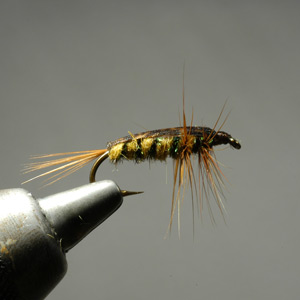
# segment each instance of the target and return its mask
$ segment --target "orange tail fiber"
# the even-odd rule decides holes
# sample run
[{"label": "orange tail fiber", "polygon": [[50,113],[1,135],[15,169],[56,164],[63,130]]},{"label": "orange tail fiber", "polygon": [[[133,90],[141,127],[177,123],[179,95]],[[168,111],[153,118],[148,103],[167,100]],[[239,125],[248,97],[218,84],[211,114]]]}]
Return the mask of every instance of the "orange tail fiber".
[{"label": "orange tail fiber", "polygon": [[[27,164],[23,170],[25,174],[26,173],[39,170],[50,167],[59,166],[55,168],[43,173],[28,180],[22,183],[23,184],[44,176],[54,174],[45,180],[47,186],[75,172],[84,166],[105,153],[108,150],[104,149],[97,149],[99,150],[78,151],[74,152],[70,152],[50,154],[38,156],[33,156],[32,159],[39,159],[52,158],[46,161],[40,162],[35,162]],[[52,160],[53,157],[58,157],[61,156],[68,156],[66,157],[59,158]]]}]

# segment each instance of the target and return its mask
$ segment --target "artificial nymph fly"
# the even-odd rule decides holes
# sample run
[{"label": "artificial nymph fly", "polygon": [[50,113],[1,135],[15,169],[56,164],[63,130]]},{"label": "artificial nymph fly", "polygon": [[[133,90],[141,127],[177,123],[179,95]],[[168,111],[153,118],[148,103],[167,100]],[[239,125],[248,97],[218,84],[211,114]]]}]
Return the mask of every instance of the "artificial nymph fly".
[{"label": "artificial nymph fly", "polygon": [[[107,157],[114,165],[123,160],[132,160],[138,163],[148,160],[152,161],[157,160],[164,161],[169,157],[173,159],[174,163],[173,188],[171,215],[169,226],[171,228],[174,214],[177,208],[179,217],[181,202],[182,201],[187,183],[190,187],[193,201],[193,190],[196,193],[199,200],[199,209],[201,215],[203,208],[203,199],[206,199],[207,206],[212,220],[214,221],[211,208],[209,201],[209,193],[215,200],[223,216],[222,189],[224,176],[215,157],[214,147],[220,145],[224,145],[228,144],[237,150],[241,148],[240,143],[229,134],[221,130],[227,118],[217,130],[216,128],[224,109],[224,106],[213,128],[193,126],[192,123],[188,126],[186,122],[183,97],[183,126],[149,131],[136,134],[129,133],[129,135],[107,143],[106,149],[51,154],[34,157],[41,159],[51,159],[46,161],[31,163],[26,166],[25,173],[40,170],[49,167],[56,167],[25,182],[44,176],[51,175],[48,179],[49,184],[69,175],[94,160],[96,160],[90,172],[90,182],[94,182],[96,173],[99,166]],[[198,169],[198,181],[196,178],[192,163],[193,157],[196,157]],[[62,158],[55,158],[59,156],[67,156]]]}]

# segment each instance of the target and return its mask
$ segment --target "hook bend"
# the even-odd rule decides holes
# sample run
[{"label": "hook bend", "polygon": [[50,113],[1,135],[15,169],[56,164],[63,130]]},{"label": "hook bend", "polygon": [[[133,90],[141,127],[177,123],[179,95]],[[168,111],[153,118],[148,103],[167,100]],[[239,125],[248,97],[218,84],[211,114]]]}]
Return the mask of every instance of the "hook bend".
[{"label": "hook bend", "polygon": [[[109,151],[107,151],[97,159],[91,169],[89,179],[91,184],[97,180],[95,179],[97,171],[100,165],[104,160],[108,158],[109,154]],[[123,197],[127,196],[132,195],[143,193],[142,191],[134,191],[120,190],[121,193]]]}]

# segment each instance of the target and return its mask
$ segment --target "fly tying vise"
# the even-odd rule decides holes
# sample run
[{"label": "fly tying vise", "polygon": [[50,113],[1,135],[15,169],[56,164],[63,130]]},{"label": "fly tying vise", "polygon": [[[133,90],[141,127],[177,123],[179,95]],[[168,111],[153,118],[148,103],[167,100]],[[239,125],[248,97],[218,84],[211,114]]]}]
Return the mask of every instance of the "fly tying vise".
[{"label": "fly tying vise", "polygon": [[[111,162],[116,164],[122,160],[133,160],[139,163],[146,160],[156,160],[165,161],[167,157],[171,157],[174,161],[173,190],[170,222],[169,229],[171,228],[174,214],[177,206],[178,212],[178,227],[180,223],[179,219],[181,200],[184,196],[186,185],[187,182],[191,190],[193,207],[194,209],[193,191],[198,195],[199,201],[199,209],[201,215],[203,207],[203,198],[206,198],[207,205],[212,221],[214,221],[210,204],[208,200],[209,193],[212,194],[222,214],[224,208],[221,197],[224,176],[215,157],[214,148],[215,146],[228,144],[237,150],[241,148],[240,143],[229,134],[221,130],[228,116],[217,130],[216,128],[224,109],[225,104],[213,128],[194,126],[192,125],[193,117],[190,125],[187,126],[184,107],[184,96],[183,98],[183,126],[143,132],[136,134],[129,133],[129,135],[108,143],[106,149],[62,153],[52,154],[34,157],[39,159],[50,158],[60,156],[67,156],[67,157],[28,164],[24,171],[26,173],[63,164],[26,181],[27,182],[40,177],[51,175],[47,180],[50,184],[76,171],[93,160],[97,159],[90,171],[90,182],[95,182],[95,177],[99,166],[105,159],[109,158]],[[198,159],[198,183],[196,180],[191,157],[196,155]],[[123,196],[141,193],[141,192],[122,191]],[[197,185],[202,188],[197,189]]]}]

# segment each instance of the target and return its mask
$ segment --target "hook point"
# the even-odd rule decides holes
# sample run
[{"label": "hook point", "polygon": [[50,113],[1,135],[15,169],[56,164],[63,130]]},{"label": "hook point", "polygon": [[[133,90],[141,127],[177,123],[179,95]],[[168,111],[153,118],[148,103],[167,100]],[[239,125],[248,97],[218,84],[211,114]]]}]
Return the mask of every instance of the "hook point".
[{"label": "hook point", "polygon": [[120,190],[121,193],[123,197],[130,196],[130,195],[134,195],[144,193],[143,191],[134,191]]}]

